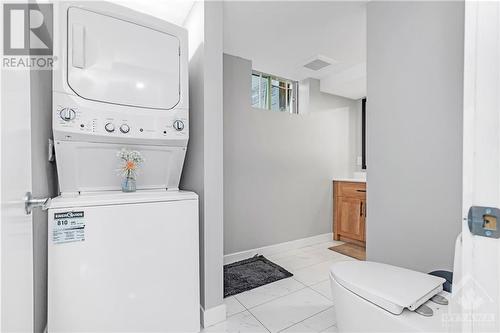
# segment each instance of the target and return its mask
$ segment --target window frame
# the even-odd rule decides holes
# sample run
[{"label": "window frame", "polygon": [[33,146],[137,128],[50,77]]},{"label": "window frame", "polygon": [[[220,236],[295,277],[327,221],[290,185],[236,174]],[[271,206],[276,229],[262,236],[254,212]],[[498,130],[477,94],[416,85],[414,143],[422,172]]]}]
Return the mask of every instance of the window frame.
[{"label": "window frame", "polygon": [[362,164],[361,168],[362,170],[366,170],[367,169],[366,160],[366,101],[367,101],[366,97],[362,99],[362,127],[361,131],[362,137]]},{"label": "window frame", "polygon": [[[298,81],[287,79],[255,70],[252,70],[251,77],[252,78],[255,76],[259,77],[259,106],[254,106],[252,99],[252,88],[251,91],[251,106],[254,108],[271,111],[278,112],[286,112],[292,114],[298,114]],[[285,98],[288,110],[272,110],[272,88],[276,87],[280,89],[286,89],[287,97],[288,97],[289,91],[291,91],[291,95],[287,98]],[[262,99],[260,95],[262,91],[261,84],[263,78],[267,81],[267,95],[266,101],[264,106],[261,105]],[[284,83],[289,86],[289,88],[280,86],[281,83]],[[273,85],[273,81],[278,81],[278,86]]]}]

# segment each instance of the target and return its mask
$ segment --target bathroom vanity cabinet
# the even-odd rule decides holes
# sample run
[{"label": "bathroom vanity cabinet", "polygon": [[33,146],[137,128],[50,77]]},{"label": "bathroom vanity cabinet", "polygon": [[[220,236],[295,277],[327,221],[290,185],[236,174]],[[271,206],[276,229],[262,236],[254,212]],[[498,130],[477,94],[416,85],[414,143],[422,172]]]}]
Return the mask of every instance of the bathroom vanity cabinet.
[{"label": "bathroom vanity cabinet", "polygon": [[366,213],[366,183],[358,181],[338,180],[333,180],[333,205],[334,209],[333,214],[333,224],[334,240],[338,240],[355,243],[364,246],[366,239],[365,231]]}]

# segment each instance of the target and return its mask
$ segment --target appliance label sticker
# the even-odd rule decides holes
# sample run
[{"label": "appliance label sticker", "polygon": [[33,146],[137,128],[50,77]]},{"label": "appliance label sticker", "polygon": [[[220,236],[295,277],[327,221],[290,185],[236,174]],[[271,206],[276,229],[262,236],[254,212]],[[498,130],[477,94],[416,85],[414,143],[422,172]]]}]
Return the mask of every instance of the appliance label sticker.
[{"label": "appliance label sticker", "polygon": [[68,212],[64,212],[54,213],[54,218],[52,230],[53,230],[52,238],[54,244],[59,244],[63,243],[85,241],[85,226],[84,211],[70,211]]}]

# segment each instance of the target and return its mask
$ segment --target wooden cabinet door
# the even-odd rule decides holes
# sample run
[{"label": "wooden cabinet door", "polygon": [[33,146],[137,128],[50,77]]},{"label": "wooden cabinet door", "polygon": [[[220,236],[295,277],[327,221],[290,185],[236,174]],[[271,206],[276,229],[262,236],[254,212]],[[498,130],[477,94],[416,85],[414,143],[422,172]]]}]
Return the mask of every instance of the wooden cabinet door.
[{"label": "wooden cabinet door", "polygon": [[364,241],[364,208],[365,200],[363,199],[347,197],[341,197],[339,201],[340,201],[340,212],[338,229],[338,233],[343,236],[357,240]]}]

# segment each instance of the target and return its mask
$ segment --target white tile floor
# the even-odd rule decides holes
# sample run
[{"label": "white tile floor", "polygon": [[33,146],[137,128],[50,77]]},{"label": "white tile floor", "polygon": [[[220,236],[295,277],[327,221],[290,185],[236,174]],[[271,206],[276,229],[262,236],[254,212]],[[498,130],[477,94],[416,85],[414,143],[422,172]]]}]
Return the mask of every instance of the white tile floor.
[{"label": "white tile floor", "polygon": [[329,268],[333,262],[354,259],[329,250],[330,246],[343,244],[339,242],[331,241],[285,252],[270,256],[268,258],[293,273],[293,277],[285,279],[224,299],[227,307],[227,320],[206,328],[201,332],[301,332],[305,333],[336,332],[334,308],[330,291]]}]

